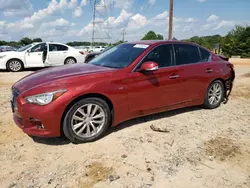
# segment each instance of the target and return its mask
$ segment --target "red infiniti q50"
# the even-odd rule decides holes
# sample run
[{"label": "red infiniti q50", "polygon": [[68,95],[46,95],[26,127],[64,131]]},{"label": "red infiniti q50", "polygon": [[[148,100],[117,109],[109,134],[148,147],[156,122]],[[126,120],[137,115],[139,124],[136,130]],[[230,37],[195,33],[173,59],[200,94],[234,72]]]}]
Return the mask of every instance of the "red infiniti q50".
[{"label": "red infiniti q50", "polygon": [[32,74],[22,79],[13,85],[12,90],[12,99],[11,101],[14,119],[17,125],[26,133],[31,136],[50,137],[56,137],[63,134],[70,140],[75,143],[93,141],[103,136],[110,126],[115,126],[126,120],[137,117],[173,109],[181,108],[191,106],[202,105],[206,108],[212,109],[217,107],[226,100],[232,88],[233,82],[235,75],[233,65],[225,58],[217,55],[200,46],[188,43],[177,41],[140,41],[121,44],[106,51],[91,61],[87,64],[79,64],[69,65],[42,70]]}]

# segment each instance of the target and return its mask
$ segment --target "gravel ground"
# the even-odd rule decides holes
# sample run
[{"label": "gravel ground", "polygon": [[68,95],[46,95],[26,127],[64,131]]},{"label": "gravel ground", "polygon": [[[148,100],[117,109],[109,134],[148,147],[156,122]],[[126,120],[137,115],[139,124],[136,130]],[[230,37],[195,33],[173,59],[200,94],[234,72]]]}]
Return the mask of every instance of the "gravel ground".
[{"label": "gravel ground", "polygon": [[[160,188],[166,187],[173,188],[195,188],[207,187],[214,188],[250,188],[250,65],[250,61],[248,65],[236,65],[236,78],[233,92],[227,104],[222,104],[219,108],[212,110],[205,110],[199,107],[188,108],[130,120],[109,131],[107,136],[93,143],[75,145],[62,138],[44,139],[33,139],[26,135],[14,124],[9,104],[10,88],[15,81],[32,72],[28,71],[17,73],[0,72],[0,110],[2,114],[0,122],[0,187],[19,188],[26,187],[30,188],[45,187],[51,188],[58,187],[87,188],[91,187],[102,188],[109,187],[120,188],[124,187],[139,188],[155,187]],[[151,129],[151,125],[164,129],[168,132],[156,132]]]}]

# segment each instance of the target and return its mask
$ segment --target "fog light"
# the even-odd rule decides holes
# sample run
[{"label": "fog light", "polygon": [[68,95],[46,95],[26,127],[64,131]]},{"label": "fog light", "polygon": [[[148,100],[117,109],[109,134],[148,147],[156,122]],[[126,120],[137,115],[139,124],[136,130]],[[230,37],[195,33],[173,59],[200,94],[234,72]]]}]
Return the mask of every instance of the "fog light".
[{"label": "fog light", "polygon": [[40,130],[43,129],[44,129],[44,127],[40,120],[35,118],[30,118],[30,121],[33,126],[37,126],[35,127]]},{"label": "fog light", "polygon": [[42,129],[43,131],[44,127],[43,124],[38,125],[36,126],[38,130],[39,128],[41,130]]}]

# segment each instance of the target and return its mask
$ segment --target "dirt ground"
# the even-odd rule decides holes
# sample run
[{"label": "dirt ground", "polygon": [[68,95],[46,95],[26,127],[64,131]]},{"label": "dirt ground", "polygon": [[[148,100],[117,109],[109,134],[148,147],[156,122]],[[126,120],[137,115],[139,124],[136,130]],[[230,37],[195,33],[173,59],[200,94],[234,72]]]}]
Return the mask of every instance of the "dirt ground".
[{"label": "dirt ground", "polygon": [[[0,121],[0,188],[10,187],[19,188],[25,187],[30,188],[44,187],[55,188],[87,188],[91,187],[102,188],[110,187],[119,188],[145,188],[149,187],[166,188],[199,188],[203,187],[216,188],[250,188],[250,63],[235,64],[236,72],[236,78],[234,88],[229,102],[213,110],[205,110],[199,107],[189,108],[167,112],[128,121],[110,130],[107,136],[93,143],[75,145],[62,138],[44,139],[33,139],[26,135],[14,124],[9,103],[10,87],[15,81],[32,72],[28,71],[18,73],[0,72],[0,110],[2,115]],[[150,125],[167,129],[169,132],[156,132],[151,129]]]}]

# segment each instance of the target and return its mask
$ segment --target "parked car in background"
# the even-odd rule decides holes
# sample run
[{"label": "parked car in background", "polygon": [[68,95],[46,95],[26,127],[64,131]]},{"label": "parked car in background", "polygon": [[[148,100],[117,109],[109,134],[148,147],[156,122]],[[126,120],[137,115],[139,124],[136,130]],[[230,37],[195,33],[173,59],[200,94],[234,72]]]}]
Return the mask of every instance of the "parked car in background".
[{"label": "parked car in background", "polygon": [[23,70],[25,68],[35,67],[39,67],[58,66],[68,64],[72,64],[85,61],[85,55],[78,50],[72,47],[68,46],[64,44],[53,42],[42,42],[40,43],[35,43],[25,46],[21,48],[16,51],[10,52],[4,52],[0,53],[0,69],[6,69],[15,72]]},{"label": "parked car in background", "polygon": [[101,46],[94,46],[94,47],[89,49],[89,52],[100,52],[104,50],[105,48]]},{"label": "parked car in background", "polygon": [[17,49],[17,48],[10,46],[0,46],[0,52],[12,51],[16,51]]},{"label": "parked car in background", "polygon": [[101,54],[103,52],[90,52],[92,53],[88,53],[85,58],[85,62],[83,63],[88,63],[97,56]]},{"label": "parked car in background", "polygon": [[91,48],[90,46],[83,46],[84,53],[85,52],[89,52]]},{"label": "parked car in background", "polygon": [[88,63],[89,62],[96,57],[102,53],[113,47],[114,46],[109,46],[111,47],[106,47],[103,51],[97,52],[92,52],[87,54],[85,58],[85,63]]},{"label": "parked car in background", "polygon": [[52,68],[49,70],[43,70],[25,77],[13,85],[12,90],[13,99],[11,103],[15,122],[23,131],[29,135],[45,137],[55,137],[63,134],[74,143],[93,141],[103,136],[109,127],[117,125],[126,120],[137,117],[173,109],[191,106],[202,105],[206,108],[212,109],[220,106],[221,102],[226,100],[232,88],[232,84],[234,80],[234,68],[232,64],[224,60],[217,55],[200,46],[188,43],[176,41],[140,41],[121,44],[110,49],[101,54],[87,64],[78,64],[67,66]]}]

